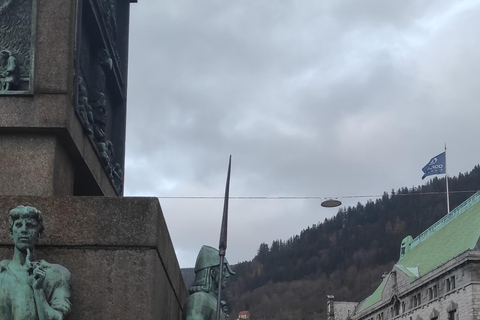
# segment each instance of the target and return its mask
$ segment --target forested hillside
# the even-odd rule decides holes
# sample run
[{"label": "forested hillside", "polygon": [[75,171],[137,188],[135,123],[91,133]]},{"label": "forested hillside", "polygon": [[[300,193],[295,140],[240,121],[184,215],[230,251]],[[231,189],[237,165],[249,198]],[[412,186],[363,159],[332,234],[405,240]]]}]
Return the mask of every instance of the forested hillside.
[{"label": "forested hillside", "polygon": [[[233,267],[238,275],[230,277],[225,293],[231,312],[230,319],[236,319],[239,311],[249,310],[254,319],[296,320],[301,319],[326,319],[326,294],[333,294],[338,301],[360,301],[373,292],[380,282],[382,273],[389,271],[398,259],[401,240],[408,235],[416,236],[446,214],[445,179],[434,178],[425,185],[411,188],[404,188],[384,194],[381,199],[342,209],[332,218],[309,227],[287,240],[275,240],[269,245],[264,243],[259,246],[258,252],[252,261],[237,264]],[[449,179],[450,205],[452,209],[471,196],[474,192],[462,192],[480,190],[480,166],[476,166],[472,171]]]}]

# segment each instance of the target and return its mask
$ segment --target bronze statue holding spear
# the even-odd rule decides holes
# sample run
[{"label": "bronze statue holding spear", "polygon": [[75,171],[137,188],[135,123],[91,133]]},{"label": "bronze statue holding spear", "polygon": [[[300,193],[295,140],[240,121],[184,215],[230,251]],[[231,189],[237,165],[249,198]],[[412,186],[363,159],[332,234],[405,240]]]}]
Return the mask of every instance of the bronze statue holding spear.
[{"label": "bronze statue holding spear", "polygon": [[190,295],[185,304],[183,310],[183,320],[228,320],[228,314],[223,305],[225,304],[221,299],[221,290],[225,288],[228,277],[235,274],[231,268],[225,256],[227,244],[228,210],[229,189],[231,165],[231,156],[230,156],[228,168],[226,187],[225,191],[224,206],[220,237],[219,246],[218,250],[212,247],[204,245],[199,252],[194,269],[196,276],[193,284],[189,290]]}]

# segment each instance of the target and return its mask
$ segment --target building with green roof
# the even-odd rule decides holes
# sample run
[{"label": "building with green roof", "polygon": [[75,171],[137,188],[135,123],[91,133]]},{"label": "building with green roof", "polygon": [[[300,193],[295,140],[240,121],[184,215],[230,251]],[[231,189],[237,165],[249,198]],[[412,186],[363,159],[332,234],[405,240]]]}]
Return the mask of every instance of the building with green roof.
[{"label": "building with green roof", "polygon": [[[355,305],[346,317],[340,315],[336,316],[333,311],[329,315],[328,320],[376,320],[395,319],[418,320],[461,320],[466,319],[480,320],[480,247],[479,243],[480,231],[480,192],[477,192],[454,210],[445,216],[414,239],[410,235],[401,242],[399,260],[390,272],[384,275],[381,284],[369,297]],[[331,309],[334,310],[336,302],[330,301]]]}]

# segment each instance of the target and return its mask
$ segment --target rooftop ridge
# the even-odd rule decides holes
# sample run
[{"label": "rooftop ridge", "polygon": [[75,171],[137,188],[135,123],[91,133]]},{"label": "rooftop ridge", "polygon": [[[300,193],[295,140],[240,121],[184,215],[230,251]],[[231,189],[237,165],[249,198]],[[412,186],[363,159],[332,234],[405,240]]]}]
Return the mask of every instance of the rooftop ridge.
[{"label": "rooftop ridge", "polygon": [[480,201],[480,191],[477,192],[458,206],[452,211],[439,220],[415,238],[410,244],[410,249],[414,248],[436,231],[442,228],[449,222],[457,217],[466,211],[475,204]]}]

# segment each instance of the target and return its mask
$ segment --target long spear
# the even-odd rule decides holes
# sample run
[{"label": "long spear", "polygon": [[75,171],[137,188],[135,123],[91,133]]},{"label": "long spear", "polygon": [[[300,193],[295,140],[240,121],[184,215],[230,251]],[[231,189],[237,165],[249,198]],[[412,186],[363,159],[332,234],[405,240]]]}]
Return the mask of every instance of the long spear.
[{"label": "long spear", "polygon": [[217,302],[216,319],[221,320],[220,316],[221,306],[221,293],[223,278],[223,269],[224,261],[227,245],[227,238],[228,216],[228,211],[229,189],[230,180],[231,164],[231,154],[229,160],[227,176],[225,192],[223,213],[221,229],[219,244],[219,254],[220,258],[219,273],[218,291]]}]

